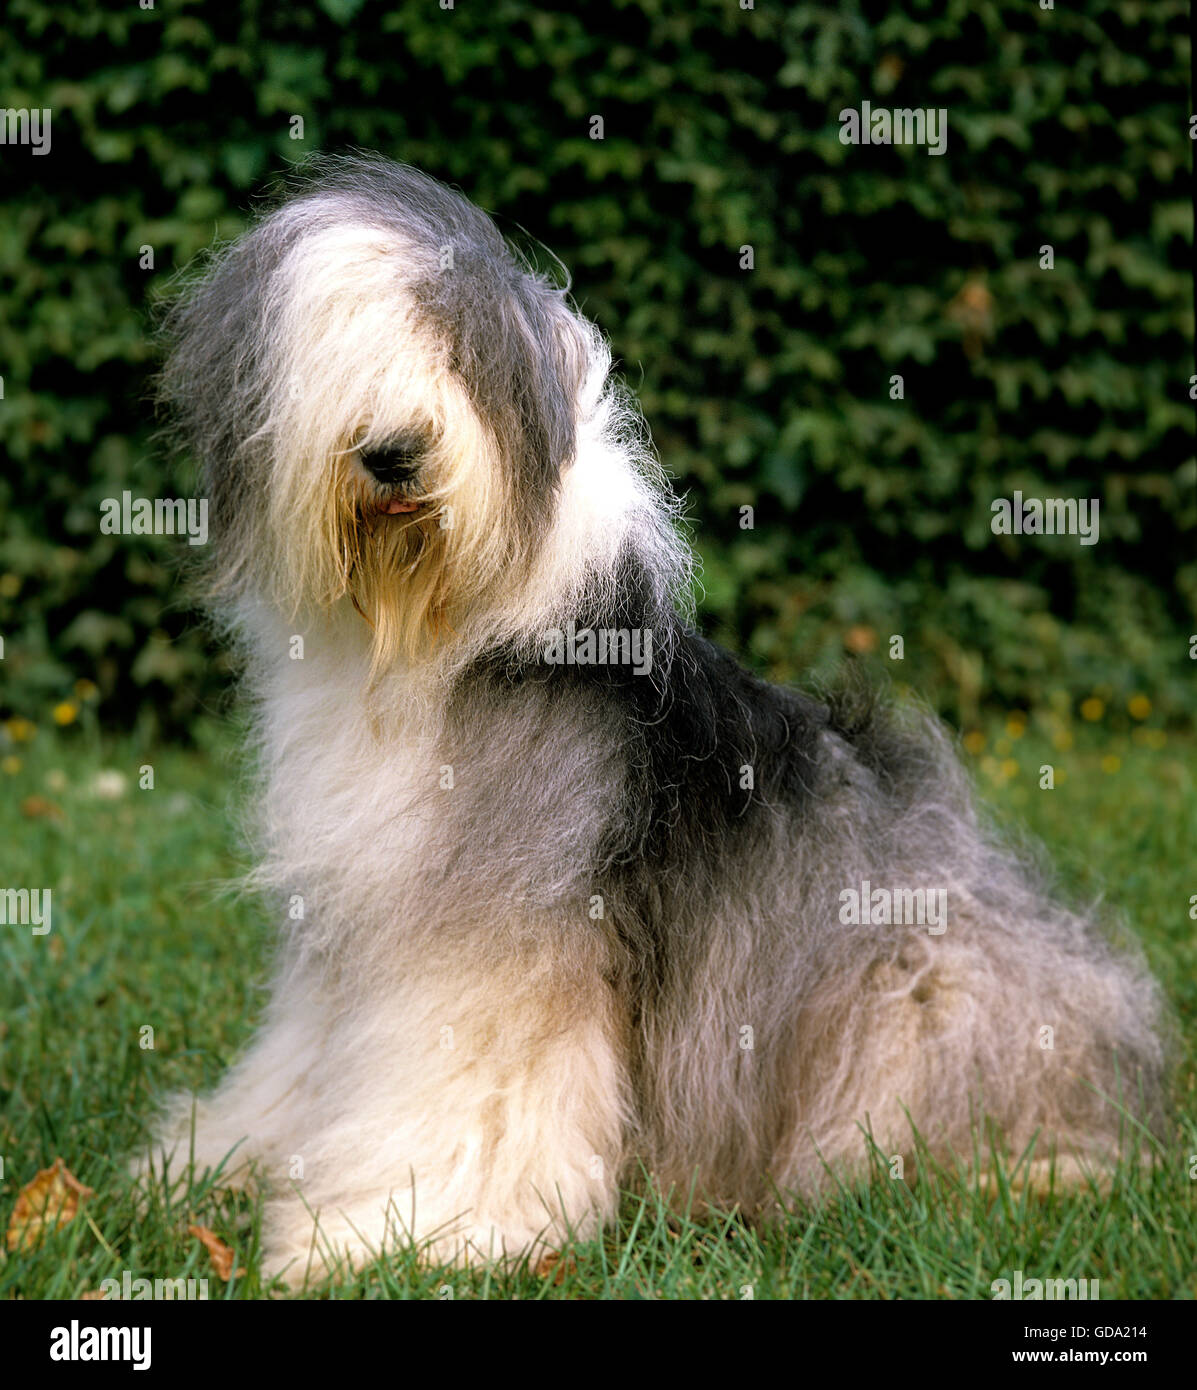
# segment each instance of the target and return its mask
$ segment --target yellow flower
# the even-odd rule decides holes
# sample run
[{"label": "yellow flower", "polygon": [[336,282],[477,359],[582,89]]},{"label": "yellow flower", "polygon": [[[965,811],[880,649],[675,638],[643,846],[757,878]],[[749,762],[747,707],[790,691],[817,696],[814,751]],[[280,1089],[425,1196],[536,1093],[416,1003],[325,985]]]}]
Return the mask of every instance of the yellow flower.
[{"label": "yellow flower", "polygon": [[0,576],[0,597],[7,598],[15,597],[18,593],[22,582],[20,576],[13,573],[6,573]]},{"label": "yellow flower", "polygon": [[1004,777],[1008,779],[1013,777],[1019,772],[1019,765],[1017,761],[1007,757],[1001,764],[1001,770]]},{"label": "yellow flower", "polygon": [[16,715],[5,722],[5,727],[11,739],[15,742],[28,742],[33,738],[36,732],[36,726],[29,720]]},{"label": "yellow flower", "polygon": [[848,629],[844,635],[844,645],[850,651],[857,654],[863,654],[874,650],[877,645],[877,635],[874,629],[862,624],[858,624]]},{"label": "yellow flower", "polygon": [[1152,706],[1150,701],[1146,696],[1136,694],[1128,702],[1128,711],[1135,720],[1144,720],[1150,715]]},{"label": "yellow flower", "polygon": [[964,736],[963,743],[965,748],[970,754],[977,755],[985,748],[986,742],[985,734],[978,730],[972,730]]},{"label": "yellow flower", "polygon": [[1101,719],[1105,707],[1103,701],[1095,697],[1090,697],[1083,701],[1080,707],[1080,711],[1082,718],[1089,722],[1095,722]]},{"label": "yellow flower", "polygon": [[1052,741],[1055,748],[1060,751],[1064,752],[1068,751],[1073,747],[1074,739],[1072,731],[1064,729],[1057,732],[1053,737]]},{"label": "yellow flower", "polygon": [[76,697],[82,701],[87,701],[95,698],[99,694],[98,686],[88,678],[82,678],[75,683],[74,690]]},{"label": "yellow flower", "polygon": [[51,713],[56,724],[63,726],[71,724],[77,718],[79,707],[74,702],[64,701],[56,705]]},{"label": "yellow flower", "polygon": [[1111,774],[1118,772],[1121,765],[1121,760],[1117,755],[1107,754],[1101,760],[1101,767],[1104,772]]},{"label": "yellow flower", "polygon": [[22,766],[21,759],[14,755],[9,755],[0,760],[0,769],[7,775],[14,775],[20,772]]},{"label": "yellow flower", "polygon": [[1016,740],[1022,737],[1025,733],[1027,725],[1025,716],[1020,712],[1012,712],[1006,722],[1006,733],[1011,739]]}]

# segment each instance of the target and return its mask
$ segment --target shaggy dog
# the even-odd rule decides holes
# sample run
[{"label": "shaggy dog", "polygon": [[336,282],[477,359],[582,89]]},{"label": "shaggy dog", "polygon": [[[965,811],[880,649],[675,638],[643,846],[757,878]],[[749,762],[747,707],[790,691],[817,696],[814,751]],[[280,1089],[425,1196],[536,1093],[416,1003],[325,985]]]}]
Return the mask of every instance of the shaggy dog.
[{"label": "shaggy dog", "polygon": [[[360,156],[328,160],[209,266],[173,312],[163,390],[212,506],[211,599],[243,659],[256,718],[258,882],[276,894],[283,937],[270,1003],[251,1048],[210,1098],[177,1100],[146,1160],[266,1179],[266,1268],[296,1280],[413,1240],[438,1259],[511,1258],[595,1229],[614,1213],[619,1188],[647,1169],[664,1187],[753,1214],[785,1192],[813,1193],[826,1175],[867,1172],[871,1153],[913,1155],[913,1125],[933,1154],[1033,1155],[1078,1173],[1116,1161],[1128,1113],[1150,1124],[1160,1115],[1165,1067],[1159,996],[1146,971],[1089,920],[1050,900],[1034,872],[984,830],[949,742],[931,718],[846,695],[820,701],[760,681],[692,630],[689,553],[635,408],[610,382],[607,347],[556,286],[523,266],[487,217],[462,196],[408,166]],[[975,1145],[981,1115],[992,1142]]]}]

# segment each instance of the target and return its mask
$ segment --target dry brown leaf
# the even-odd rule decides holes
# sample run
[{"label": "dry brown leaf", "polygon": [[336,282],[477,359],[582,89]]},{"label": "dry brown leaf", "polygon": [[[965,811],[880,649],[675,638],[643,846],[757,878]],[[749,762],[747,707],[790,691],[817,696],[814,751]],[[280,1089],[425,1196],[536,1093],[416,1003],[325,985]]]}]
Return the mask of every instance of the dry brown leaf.
[{"label": "dry brown leaf", "polygon": [[39,795],[34,794],[26,797],[20,802],[20,812],[26,819],[43,819],[62,820],[62,810],[58,804],[47,798]]},{"label": "dry brown leaf", "polygon": [[39,1244],[47,1230],[62,1227],[75,1217],[81,1201],[95,1194],[70,1173],[59,1156],[50,1167],[40,1171],[20,1191],[12,1212],[6,1236],[6,1246],[9,1251],[33,1249]]},{"label": "dry brown leaf", "polygon": [[576,1262],[572,1256],[563,1260],[559,1251],[547,1251],[540,1258],[535,1269],[535,1274],[541,1278],[552,1278],[552,1282],[557,1286],[562,1285],[567,1274],[576,1272]]},{"label": "dry brown leaf", "polygon": [[[234,1251],[209,1228],[191,1224],[188,1228],[188,1233],[201,1242],[207,1250],[217,1274],[226,1283],[233,1277]],[[244,1268],[237,1270],[237,1277],[243,1276],[246,1272]]]}]

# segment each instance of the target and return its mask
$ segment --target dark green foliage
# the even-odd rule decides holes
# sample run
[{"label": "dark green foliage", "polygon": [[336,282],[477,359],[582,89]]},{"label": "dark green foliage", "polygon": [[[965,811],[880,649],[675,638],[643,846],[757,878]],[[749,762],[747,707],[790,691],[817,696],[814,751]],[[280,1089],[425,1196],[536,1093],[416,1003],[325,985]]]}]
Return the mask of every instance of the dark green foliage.
[{"label": "dark green foliage", "polygon": [[[185,727],[226,681],[174,578],[170,540],[98,535],[101,498],[188,492],[188,476],[171,477],[151,438],[149,305],[200,248],[241,228],[253,194],[307,152],[358,145],[411,161],[463,187],[525,245],[542,240],[572,269],[579,304],[601,324],[642,401],[663,459],[692,500],[710,626],[776,677],[824,671],[847,649],[865,652],[967,722],[982,702],[1024,706],[1095,693],[1116,706],[1142,691],[1163,719],[1184,716],[1197,597],[1192,419],[1192,273],[1187,8],[1183,0],[1081,0],[1044,11],[1032,0],[815,4],[642,0],[553,9],[514,0],[387,3],[68,5],[9,0],[0,50],[0,105],[53,108],[52,154],[0,146],[6,204],[0,217],[0,426],[9,461],[0,484],[0,712],[41,719],[81,676],[99,684],[106,717]],[[1101,498],[1101,542],[995,538],[989,531],[989,503],[1020,488],[1027,495]],[[948,108],[948,151],[842,145],[838,113],[865,100],[879,106]],[[905,661],[886,659],[892,633],[905,637]],[[905,378],[905,400],[890,400],[891,375]],[[755,530],[740,530],[740,507],[754,507]],[[604,117],[605,139],[590,139],[590,116]],[[153,247],[155,269],[139,269],[140,247]],[[1055,269],[1040,269],[1042,245],[1054,247]]]}]

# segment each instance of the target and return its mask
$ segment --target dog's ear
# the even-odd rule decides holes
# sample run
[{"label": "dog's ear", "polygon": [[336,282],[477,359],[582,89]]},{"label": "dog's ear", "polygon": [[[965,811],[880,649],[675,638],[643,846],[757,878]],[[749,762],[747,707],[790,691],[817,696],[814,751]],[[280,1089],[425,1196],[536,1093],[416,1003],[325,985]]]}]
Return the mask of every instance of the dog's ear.
[{"label": "dog's ear", "polygon": [[268,459],[255,456],[252,441],[270,416],[266,296],[278,251],[265,223],[241,240],[209,254],[184,281],[175,283],[173,298],[158,311],[158,341],[165,360],[156,382],[156,403],[168,418],[166,434],[176,453],[198,467],[200,488],[209,501],[213,546],[205,547],[207,564],[221,573],[223,588],[233,584],[232,576],[242,574],[259,541],[256,530],[263,508],[248,503],[265,492],[269,471]]},{"label": "dog's ear", "polygon": [[462,347],[471,360],[452,363],[480,414],[490,425],[504,461],[525,506],[547,500],[560,476],[573,460],[578,422],[578,394],[586,371],[586,340],[562,292],[538,277],[517,270],[505,287],[507,293],[493,302],[490,313],[478,315],[474,327],[480,330],[485,322],[484,342],[465,341]]},{"label": "dog's ear", "polygon": [[207,475],[238,453],[245,437],[252,432],[264,413],[266,381],[261,362],[264,316],[261,298],[271,279],[261,229],[201,259],[159,313],[159,341],[166,357],[157,382],[157,400],[170,411],[177,442],[186,448]]},{"label": "dog's ear", "polygon": [[579,396],[585,377],[587,359],[585,339],[562,294],[538,281],[530,285],[532,303],[529,309],[529,390],[517,394],[522,416],[521,426],[529,446],[541,454],[543,471],[554,481],[573,461],[577,436]]}]

